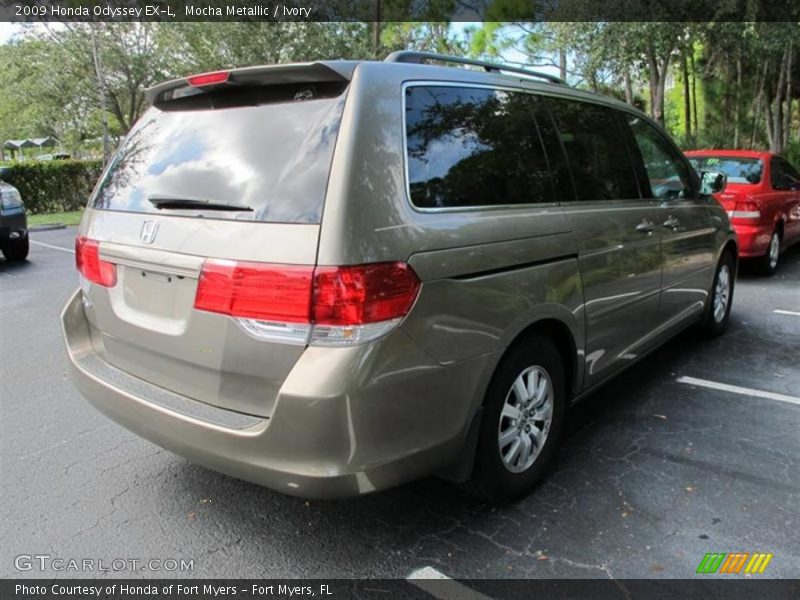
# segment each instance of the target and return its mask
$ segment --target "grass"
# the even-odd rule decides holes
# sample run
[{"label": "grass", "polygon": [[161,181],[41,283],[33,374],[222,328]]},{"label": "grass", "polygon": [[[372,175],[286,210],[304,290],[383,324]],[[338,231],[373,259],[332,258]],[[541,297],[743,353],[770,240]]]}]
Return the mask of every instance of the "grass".
[{"label": "grass", "polygon": [[35,226],[55,224],[61,224],[69,226],[78,225],[80,222],[82,215],[82,210],[77,211],[43,214],[28,214],[28,226]]}]

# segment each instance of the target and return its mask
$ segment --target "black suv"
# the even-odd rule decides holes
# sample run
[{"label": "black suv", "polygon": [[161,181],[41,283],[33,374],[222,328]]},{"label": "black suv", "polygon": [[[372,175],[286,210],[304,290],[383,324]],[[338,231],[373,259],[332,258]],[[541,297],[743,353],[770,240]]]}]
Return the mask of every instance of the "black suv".
[{"label": "black suv", "polygon": [[8,261],[22,261],[27,258],[29,251],[29,242],[26,212],[19,191],[13,186],[0,180],[0,249]]}]

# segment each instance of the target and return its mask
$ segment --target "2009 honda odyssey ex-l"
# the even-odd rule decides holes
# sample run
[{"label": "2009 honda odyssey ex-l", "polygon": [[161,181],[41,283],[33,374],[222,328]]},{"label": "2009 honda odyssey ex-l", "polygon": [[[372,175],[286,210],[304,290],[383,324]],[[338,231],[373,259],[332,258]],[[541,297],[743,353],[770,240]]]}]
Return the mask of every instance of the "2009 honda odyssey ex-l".
[{"label": "2009 honda odyssey ex-l", "polygon": [[288,493],[309,497],[339,497],[368,493],[436,472],[465,483],[492,501],[507,500],[528,493],[553,457],[568,405],[688,326],[698,324],[714,335],[725,327],[730,310],[737,262],[736,238],[723,209],[708,195],[725,185],[719,173],[696,174],[673,143],[646,116],[624,104],[570,88],[549,76],[468,60],[483,70],[444,66],[465,60],[403,52],[381,62],[330,62],[245,68],[169,81],[150,90],[151,107],[133,129],[99,183],[84,215],[75,247],[81,284],[63,312],[63,328],[75,383],[92,404],[123,426],[205,466]]}]

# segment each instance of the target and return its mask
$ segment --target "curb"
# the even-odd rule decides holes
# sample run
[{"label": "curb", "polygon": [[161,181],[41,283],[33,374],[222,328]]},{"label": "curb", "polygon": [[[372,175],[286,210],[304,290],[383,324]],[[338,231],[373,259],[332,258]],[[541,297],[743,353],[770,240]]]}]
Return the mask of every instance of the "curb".
[{"label": "curb", "polygon": [[45,231],[65,229],[66,225],[59,223],[53,224],[47,224],[29,227],[28,230],[30,232],[40,232]]}]

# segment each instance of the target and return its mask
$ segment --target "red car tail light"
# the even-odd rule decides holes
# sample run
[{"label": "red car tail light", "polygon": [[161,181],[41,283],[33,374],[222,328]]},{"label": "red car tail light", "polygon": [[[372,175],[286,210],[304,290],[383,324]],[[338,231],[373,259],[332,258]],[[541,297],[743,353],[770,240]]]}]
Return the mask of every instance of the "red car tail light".
[{"label": "red car tail light", "polygon": [[325,345],[348,345],[374,339],[393,329],[408,312],[416,299],[421,283],[411,267],[402,262],[339,267],[318,267],[207,260],[199,279],[195,303],[195,309],[233,316],[249,334],[265,339]]},{"label": "red car tail light", "polygon": [[761,215],[759,206],[756,202],[748,201],[738,201],[735,203],[734,210],[729,214],[732,219],[756,220],[761,218]]},{"label": "red car tail light", "polygon": [[75,252],[76,266],[78,270],[85,278],[94,283],[106,287],[114,287],[117,281],[116,272],[116,266],[112,263],[100,259],[99,252],[99,242],[88,238],[84,236],[78,236],[75,241]]}]

